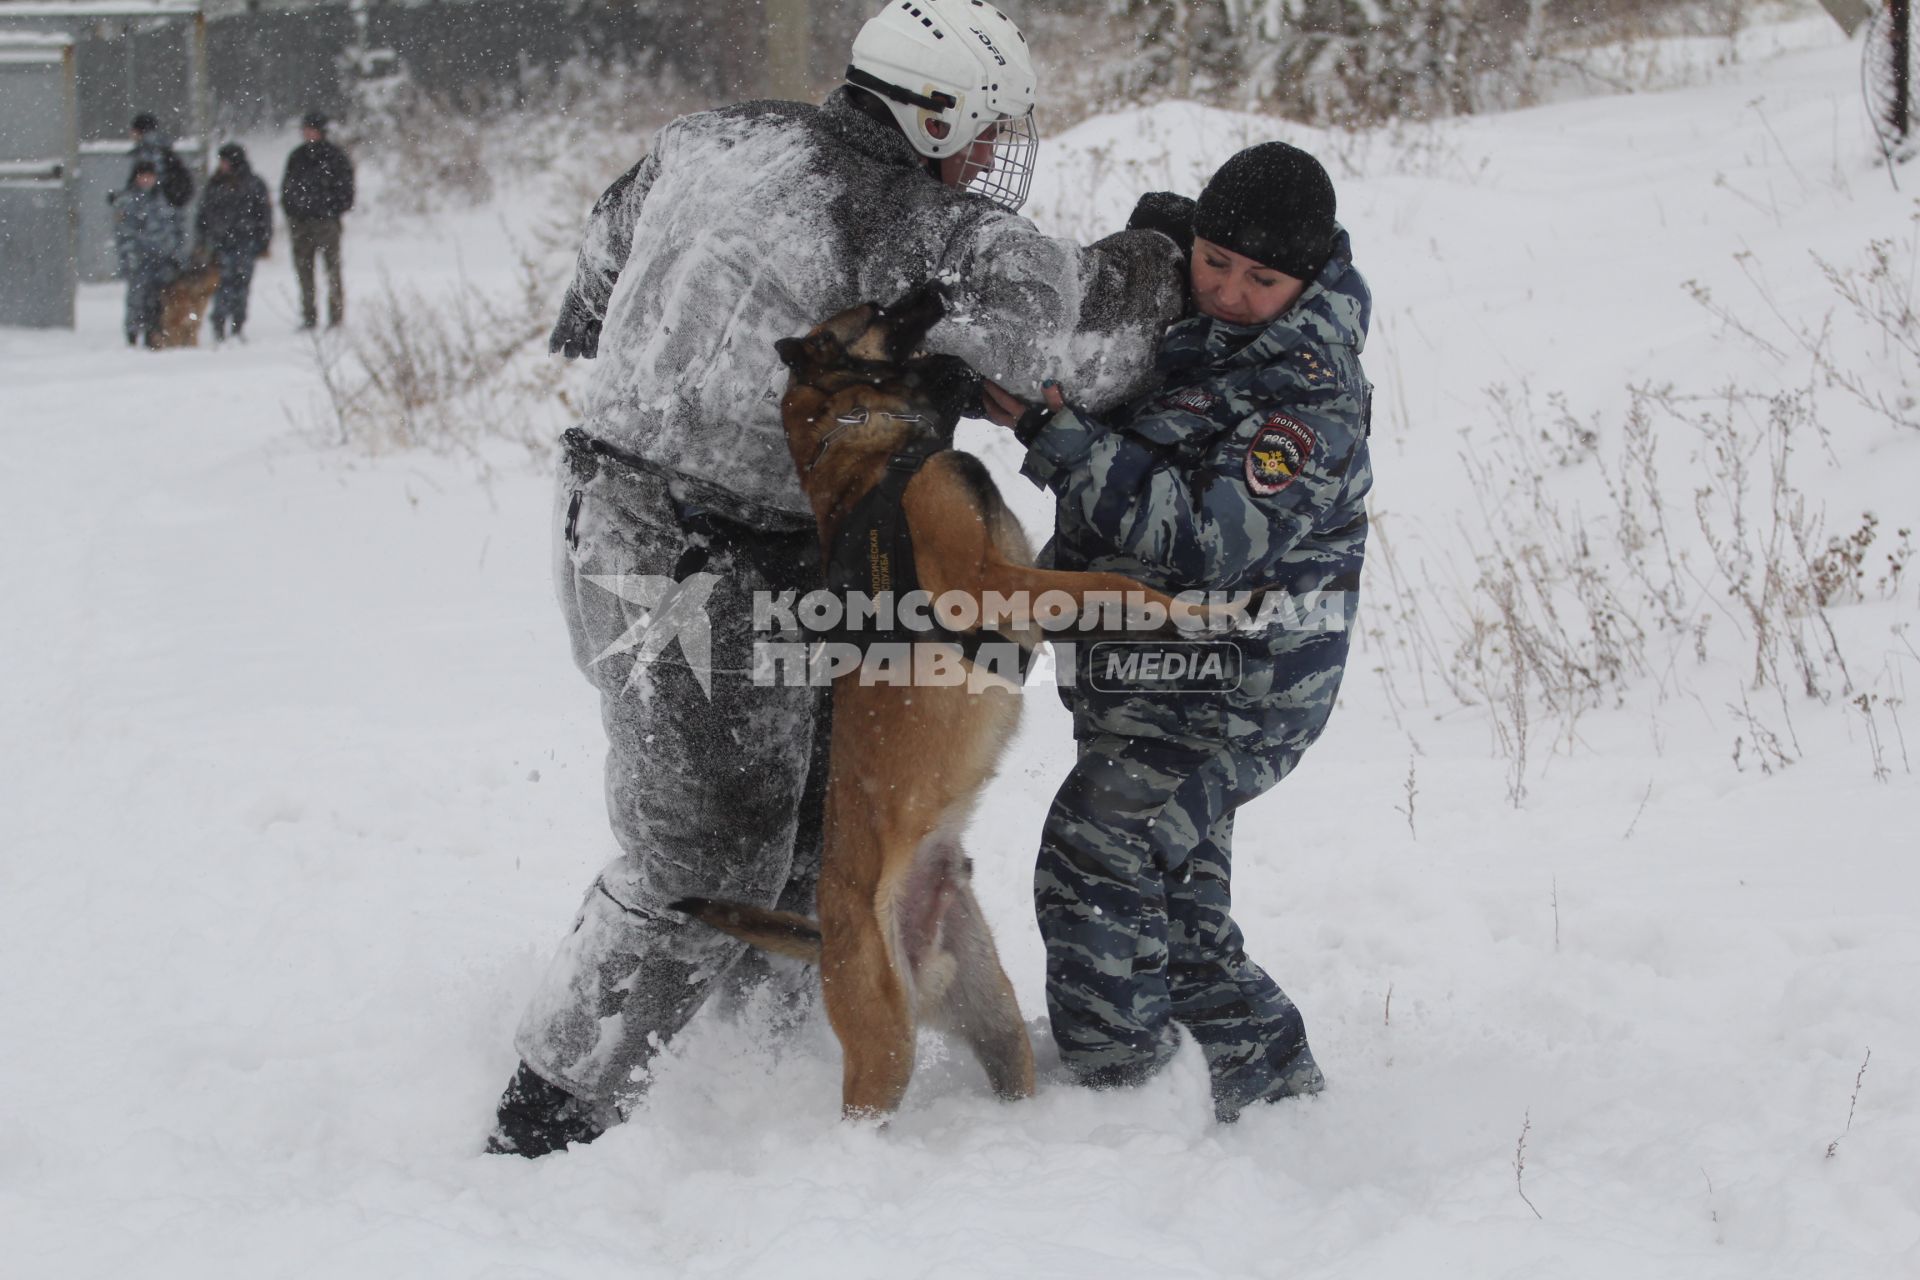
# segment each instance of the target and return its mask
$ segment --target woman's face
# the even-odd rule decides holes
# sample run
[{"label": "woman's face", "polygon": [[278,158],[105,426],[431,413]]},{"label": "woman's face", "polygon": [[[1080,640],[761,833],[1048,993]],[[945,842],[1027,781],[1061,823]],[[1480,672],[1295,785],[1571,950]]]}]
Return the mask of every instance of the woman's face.
[{"label": "woman's face", "polygon": [[1264,325],[1274,320],[1305,291],[1306,283],[1201,238],[1196,237],[1190,262],[1190,282],[1196,306],[1205,315],[1234,325]]}]

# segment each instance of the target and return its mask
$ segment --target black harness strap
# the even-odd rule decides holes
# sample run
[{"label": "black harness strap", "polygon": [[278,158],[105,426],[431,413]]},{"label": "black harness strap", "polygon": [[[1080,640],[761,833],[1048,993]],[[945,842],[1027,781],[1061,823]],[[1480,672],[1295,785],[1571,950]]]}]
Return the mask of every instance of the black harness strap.
[{"label": "black harness strap", "polygon": [[[908,594],[921,589],[914,560],[911,531],[902,506],[906,488],[931,457],[952,447],[944,438],[929,436],[910,441],[890,457],[880,481],[855,504],[836,532],[826,563],[826,589],[846,600],[856,592],[870,599],[889,592],[896,604]],[[901,641],[945,644],[957,648],[966,660],[975,662],[984,644],[1019,644],[997,631],[955,632],[934,621],[924,631],[905,628],[896,612],[891,626],[854,630],[846,626],[808,633],[811,640],[854,644],[865,654],[875,644]],[[1024,681],[1031,661],[1032,649],[1020,645],[1020,674]]]}]

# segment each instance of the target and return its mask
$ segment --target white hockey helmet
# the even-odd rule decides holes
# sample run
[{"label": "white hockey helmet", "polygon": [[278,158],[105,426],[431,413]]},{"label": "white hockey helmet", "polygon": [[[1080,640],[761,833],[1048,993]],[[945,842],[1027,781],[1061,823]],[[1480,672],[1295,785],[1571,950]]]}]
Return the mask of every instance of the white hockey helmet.
[{"label": "white hockey helmet", "polygon": [[976,138],[992,130],[991,163],[971,163],[962,184],[1012,210],[1020,207],[1030,181],[1038,139],[1032,123],[1037,81],[1026,42],[1016,25],[987,0],[889,0],[885,8],[865,24],[854,41],[846,80],[884,100],[912,146],[923,156],[941,161],[965,151],[973,158]]}]

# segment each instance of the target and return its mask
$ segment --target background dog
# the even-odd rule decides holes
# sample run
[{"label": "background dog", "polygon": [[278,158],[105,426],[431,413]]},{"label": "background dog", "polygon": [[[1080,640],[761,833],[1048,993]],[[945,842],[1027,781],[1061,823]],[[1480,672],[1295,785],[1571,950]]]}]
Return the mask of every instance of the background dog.
[{"label": "background dog", "polygon": [[[836,678],[818,924],[799,916],[702,898],[675,903],[676,909],[765,949],[820,962],[826,1010],[844,1051],[843,1110],[849,1117],[897,1110],[913,1070],[917,1026],[939,1026],[967,1042],[1002,1098],[1026,1097],[1034,1088],[1033,1048],[974,892],[959,835],[1017,722],[1019,687],[1006,679],[914,687],[865,683],[854,672]],[[910,355],[945,311],[940,292],[928,285],[885,307],[869,303],[839,313],[803,337],[778,344],[791,378],[781,406],[788,443],[830,559],[839,528],[904,448],[949,443],[960,413],[978,401],[978,378],[956,358]],[[945,446],[926,460],[901,494],[920,586],[932,595],[1067,592],[1084,606],[1088,592],[1141,592],[1166,608],[1168,598],[1120,575],[1035,569],[1022,531],[979,460]],[[1030,647],[1042,637],[1030,629],[1011,637]]]},{"label": "background dog", "polygon": [[220,280],[218,263],[208,260],[189,267],[161,289],[161,326],[153,344],[156,349],[198,346],[201,325]]}]

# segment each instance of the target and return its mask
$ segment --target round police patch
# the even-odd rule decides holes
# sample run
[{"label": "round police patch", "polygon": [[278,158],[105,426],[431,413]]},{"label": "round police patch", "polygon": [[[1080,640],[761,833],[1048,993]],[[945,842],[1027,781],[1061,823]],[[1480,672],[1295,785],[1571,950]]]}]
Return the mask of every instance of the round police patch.
[{"label": "round police patch", "polygon": [[1315,434],[1302,423],[1283,413],[1276,412],[1270,415],[1257,431],[1247,451],[1245,467],[1248,486],[1257,495],[1266,496],[1278,493],[1289,485],[1302,473],[1315,445]]}]

